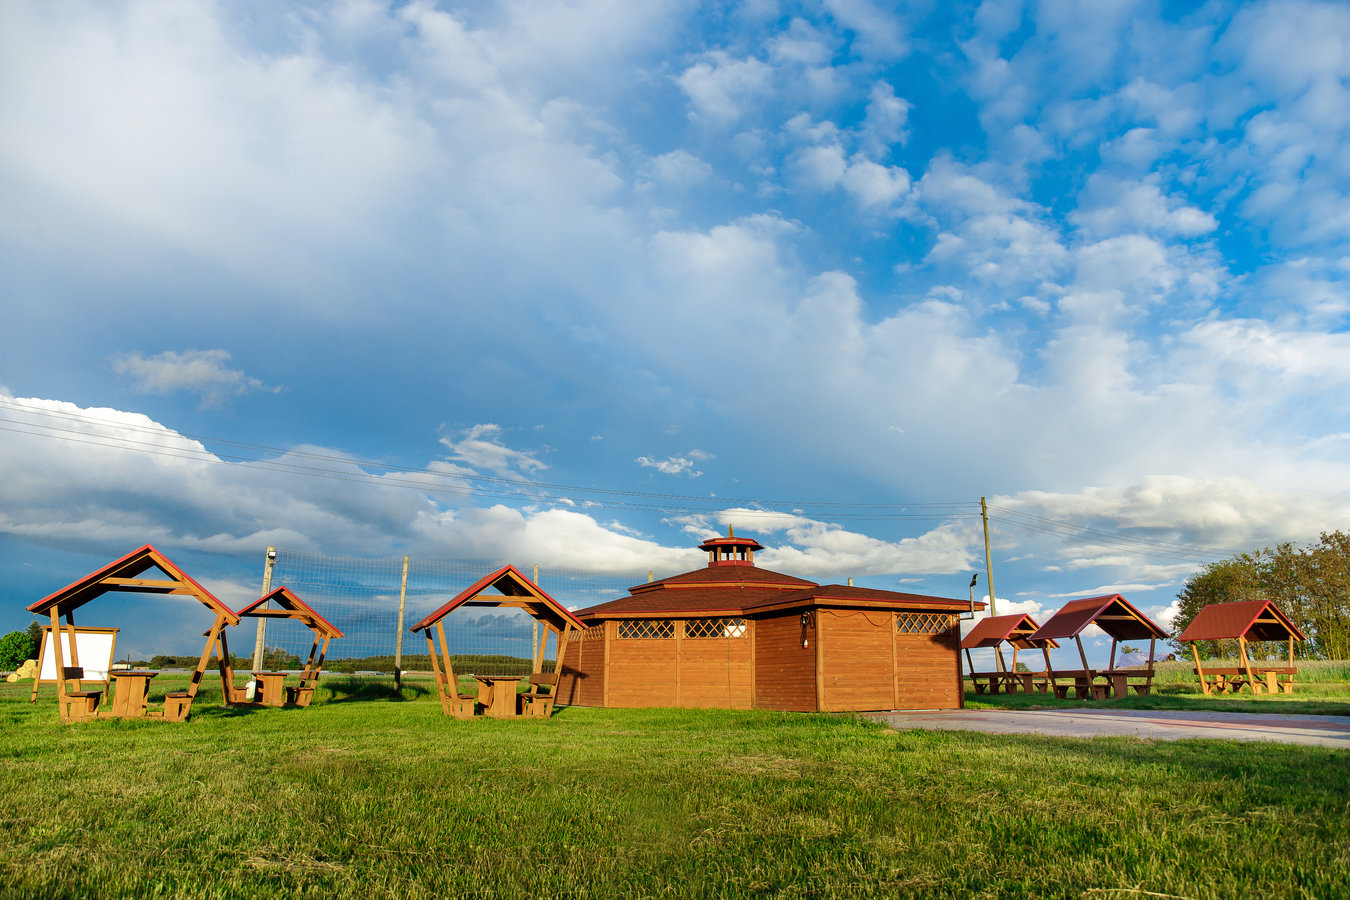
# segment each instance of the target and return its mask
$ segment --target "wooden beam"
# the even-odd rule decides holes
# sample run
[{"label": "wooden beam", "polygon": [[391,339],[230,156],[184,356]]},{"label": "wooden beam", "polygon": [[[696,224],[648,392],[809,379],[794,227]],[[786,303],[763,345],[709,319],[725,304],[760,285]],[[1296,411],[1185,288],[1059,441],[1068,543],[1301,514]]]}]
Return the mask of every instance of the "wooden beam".
[{"label": "wooden beam", "polygon": [[1209,695],[1211,691],[1204,675],[1202,663],[1198,653],[1197,642],[1191,640],[1190,644],[1195,663],[1196,672],[1204,695]]}]

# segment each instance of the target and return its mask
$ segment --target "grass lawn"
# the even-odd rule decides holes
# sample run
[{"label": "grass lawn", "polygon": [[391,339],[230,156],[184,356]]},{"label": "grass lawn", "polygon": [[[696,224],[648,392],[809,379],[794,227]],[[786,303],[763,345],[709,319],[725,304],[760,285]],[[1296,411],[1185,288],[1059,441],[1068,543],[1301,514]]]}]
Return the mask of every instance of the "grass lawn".
[{"label": "grass lawn", "polygon": [[338,677],[307,710],[224,710],[217,690],[203,689],[187,724],[114,720],[62,726],[51,698],[30,707],[26,684],[0,685],[0,896],[9,897],[830,897],[958,896],[1121,897],[1350,897],[1350,753],[1317,748],[1210,741],[1079,740],[926,732],[899,733],[846,717],[761,712],[561,709],[552,720],[454,720],[416,683],[395,696],[392,688]]}]

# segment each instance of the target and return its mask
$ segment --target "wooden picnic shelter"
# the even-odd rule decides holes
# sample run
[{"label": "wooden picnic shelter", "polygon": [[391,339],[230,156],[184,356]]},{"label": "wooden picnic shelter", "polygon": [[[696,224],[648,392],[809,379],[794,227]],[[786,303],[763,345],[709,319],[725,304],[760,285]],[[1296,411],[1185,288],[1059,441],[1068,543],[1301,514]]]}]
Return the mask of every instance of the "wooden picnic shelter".
[{"label": "wooden picnic shelter", "polygon": [[[1033,640],[1032,636],[1040,627],[1028,614],[1012,614],[980,619],[960,643],[967,661],[969,675],[977,693],[997,693],[1002,689],[1009,693],[1045,692],[1053,683],[1054,674],[1048,650],[1059,648],[1060,644],[1052,639]],[[1017,651],[1041,649],[1044,659],[1045,669],[1040,672],[1017,672]],[[998,664],[995,672],[980,672],[976,670],[970,650],[990,648],[994,649]],[[1004,658],[1002,646],[1005,642],[1012,647],[1012,659],[1010,667]]]},{"label": "wooden picnic shelter", "polygon": [[217,657],[220,662],[222,679],[226,687],[226,705],[240,705],[250,703],[272,707],[289,706],[305,707],[311,703],[319,679],[330,641],[345,636],[339,629],[283,585],[253,602],[238,613],[239,618],[281,618],[299,621],[313,632],[314,638],[305,666],[301,673],[299,686],[284,687],[285,672],[252,671],[256,692],[253,700],[248,700],[245,686],[236,686],[225,630],[219,632]]},{"label": "wooden picnic shelter", "polygon": [[[508,565],[485,576],[411,627],[411,631],[425,634],[438,694],[444,714],[465,718],[481,715],[492,717],[551,716],[557,695],[558,681],[570,635],[584,627],[576,617],[513,566]],[[532,649],[532,672],[527,693],[516,693],[522,676],[474,675],[479,685],[476,693],[461,693],[448,648],[444,618],[460,607],[499,607],[523,609],[543,626],[538,645]],[[543,666],[550,637],[555,640],[554,671],[544,673]],[[497,594],[485,593],[491,587]]]},{"label": "wooden picnic shelter", "polygon": [[[1294,662],[1294,642],[1306,640],[1304,634],[1269,600],[1211,604],[1202,608],[1176,640],[1190,643],[1196,672],[1203,694],[1236,692],[1245,686],[1253,693],[1292,693],[1297,672]],[[1238,666],[1203,666],[1196,641],[1236,640],[1238,645]],[[1253,666],[1247,643],[1252,642],[1288,642],[1288,660],[1286,666]]]},{"label": "wooden picnic shelter", "polygon": [[[1071,685],[1079,699],[1104,699],[1109,696],[1120,698],[1127,696],[1131,687],[1140,695],[1149,695],[1154,672],[1153,666],[1157,639],[1166,639],[1169,635],[1118,593],[1070,601],[1030,636],[1032,640],[1066,640],[1073,637],[1083,666],[1081,670],[1056,672],[1053,687],[1056,697],[1065,698]],[[1112,639],[1108,668],[1094,669],[1088,664],[1081,638],[1082,631],[1095,624]],[[1140,641],[1149,640],[1148,662],[1144,668],[1115,668],[1117,644],[1123,641]],[[1071,681],[1072,685],[1058,683],[1061,678]],[[1104,678],[1106,683],[1096,684],[1097,678]]]},{"label": "wooden picnic shelter", "polygon": [[[63,641],[53,640],[58,701],[62,722],[102,716],[147,716],[168,721],[183,721],[187,718],[213,649],[224,626],[238,624],[239,616],[151,545],[147,544],[26,608],[34,614],[49,616],[53,633],[59,633],[63,627],[69,636],[70,660],[64,660]],[[109,673],[114,683],[115,703],[100,709],[105,691],[80,689],[83,672],[78,657],[74,611],[108,592],[125,592],[192,596],[215,616],[206,643],[187,690],[167,692],[162,710],[146,710],[148,683],[157,673],[140,670],[115,670]]]}]

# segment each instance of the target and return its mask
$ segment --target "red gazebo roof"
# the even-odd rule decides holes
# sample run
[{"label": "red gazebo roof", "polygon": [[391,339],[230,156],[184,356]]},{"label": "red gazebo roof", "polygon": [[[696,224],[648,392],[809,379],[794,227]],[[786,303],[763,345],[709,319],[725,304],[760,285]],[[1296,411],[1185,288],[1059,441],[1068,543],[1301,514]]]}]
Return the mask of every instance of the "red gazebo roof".
[{"label": "red gazebo roof", "polygon": [[1061,645],[1053,639],[1034,640],[1032,636],[1040,626],[1027,614],[1011,614],[1002,616],[990,617],[978,621],[972,629],[961,642],[962,649],[993,648],[1005,641],[1020,649],[1048,647],[1054,649]]},{"label": "red gazebo roof", "polygon": [[[580,619],[556,601],[513,566],[508,565],[485,576],[411,627],[410,631],[419,632],[434,625],[455,609],[464,605],[483,605],[522,607],[535,618],[545,621],[561,630],[568,624],[577,629],[585,629]],[[484,600],[478,597],[489,588],[496,588],[503,596],[499,600],[488,594]]]},{"label": "red gazebo roof", "polygon": [[1178,641],[1218,640],[1242,638],[1247,640],[1266,641],[1294,639],[1305,641],[1303,633],[1269,600],[1211,604],[1202,608],[1190,624],[1178,637]]},{"label": "red gazebo roof", "polygon": [[1126,601],[1122,595],[1112,594],[1071,601],[1064,606],[1031,636],[1032,640],[1075,638],[1090,625],[1095,624],[1115,640],[1164,639],[1169,635],[1145,615]]},{"label": "red gazebo roof", "polygon": [[[110,591],[190,595],[234,626],[240,621],[238,615],[151,545],[147,544],[28,606],[27,610],[35,614],[49,614],[55,607],[60,615],[72,611]],[[138,577],[156,567],[169,579],[146,579]]]},{"label": "red gazebo roof", "polygon": [[[325,618],[283,585],[260,598],[238,612],[238,616],[243,617],[282,616],[295,619],[302,622],[319,634],[332,638],[342,638],[344,634]],[[270,601],[276,602],[282,608],[278,610],[258,609]]]}]

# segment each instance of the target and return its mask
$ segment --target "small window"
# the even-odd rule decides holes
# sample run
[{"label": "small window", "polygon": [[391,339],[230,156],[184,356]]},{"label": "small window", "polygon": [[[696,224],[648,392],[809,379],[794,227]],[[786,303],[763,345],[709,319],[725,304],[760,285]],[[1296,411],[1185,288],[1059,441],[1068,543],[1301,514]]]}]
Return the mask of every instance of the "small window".
[{"label": "small window", "polygon": [[619,639],[672,639],[675,635],[675,622],[671,620],[620,620],[618,634]]},{"label": "small window", "polygon": [[747,631],[746,620],[742,618],[709,618],[687,620],[685,628],[685,637],[694,639],[705,638],[741,638],[746,636]]},{"label": "small window", "polygon": [[897,614],[897,632],[903,634],[942,634],[953,626],[955,617],[947,614],[928,613],[918,614],[902,614]]}]

